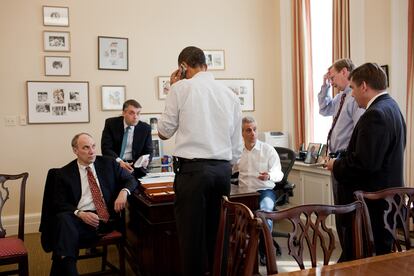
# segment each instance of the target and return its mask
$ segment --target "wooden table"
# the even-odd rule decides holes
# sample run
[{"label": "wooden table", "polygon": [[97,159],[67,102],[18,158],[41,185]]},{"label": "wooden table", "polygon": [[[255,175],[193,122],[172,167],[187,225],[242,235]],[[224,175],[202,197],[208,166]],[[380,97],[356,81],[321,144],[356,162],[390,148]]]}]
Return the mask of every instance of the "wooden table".
[{"label": "wooden table", "polygon": [[294,276],[316,275],[333,276],[331,275],[340,276],[355,276],[362,275],[360,276],[401,275],[414,275],[414,250],[408,250],[410,251],[399,252],[378,256],[347,262],[334,264],[320,267],[297,271],[277,274],[273,276],[285,275]]},{"label": "wooden table", "polygon": [[[178,249],[178,237],[177,239],[173,202],[167,202],[157,203],[151,202],[137,191],[130,199],[128,208],[127,247],[131,260],[138,264],[140,272],[144,275],[158,275],[162,276],[175,275],[181,275],[180,260]],[[243,203],[253,210],[259,209],[258,200],[259,195],[255,190],[249,189],[242,189],[235,185],[231,185],[230,200]]]}]

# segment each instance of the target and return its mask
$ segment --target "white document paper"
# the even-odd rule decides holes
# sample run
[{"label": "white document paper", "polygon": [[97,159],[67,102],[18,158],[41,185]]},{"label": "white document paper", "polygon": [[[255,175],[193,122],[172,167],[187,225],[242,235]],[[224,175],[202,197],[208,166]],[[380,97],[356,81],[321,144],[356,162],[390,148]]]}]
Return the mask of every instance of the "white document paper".
[{"label": "white document paper", "polygon": [[137,168],[139,168],[143,166],[144,163],[148,164],[149,158],[149,154],[145,154],[145,155],[140,156],[136,162],[134,163],[134,167]]}]

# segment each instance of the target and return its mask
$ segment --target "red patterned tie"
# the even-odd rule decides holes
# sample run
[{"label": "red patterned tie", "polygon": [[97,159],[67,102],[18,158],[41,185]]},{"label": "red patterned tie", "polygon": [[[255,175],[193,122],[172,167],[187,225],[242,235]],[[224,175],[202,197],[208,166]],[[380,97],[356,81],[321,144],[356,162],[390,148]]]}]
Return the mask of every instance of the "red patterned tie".
[{"label": "red patterned tie", "polygon": [[100,219],[104,221],[106,223],[109,219],[110,215],[109,214],[105,203],[95,178],[92,172],[90,167],[86,167],[87,174],[89,185],[91,192],[93,200],[93,202],[96,208],[97,213]]},{"label": "red patterned tie", "polygon": [[328,154],[329,148],[329,144],[332,133],[333,130],[336,124],[340,114],[345,100],[346,95],[345,91],[341,96],[340,103],[338,111],[335,116],[333,120],[332,125],[329,131],[327,139],[326,148],[326,154]]}]

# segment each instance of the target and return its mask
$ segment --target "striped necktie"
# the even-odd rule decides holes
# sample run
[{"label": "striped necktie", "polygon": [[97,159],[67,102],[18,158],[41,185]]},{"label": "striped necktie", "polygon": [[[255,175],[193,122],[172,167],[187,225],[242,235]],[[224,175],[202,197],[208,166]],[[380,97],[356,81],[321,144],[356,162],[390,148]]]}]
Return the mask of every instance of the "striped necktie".
[{"label": "striped necktie", "polygon": [[103,220],[106,223],[109,219],[110,215],[109,214],[104,200],[102,195],[95,178],[92,172],[90,166],[86,167],[88,181],[93,201],[94,205],[95,205],[97,214],[98,214],[99,219]]},{"label": "striped necktie", "polygon": [[344,92],[341,97],[338,111],[335,116],[333,120],[332,125],[329,131],[327,139],[326,148],[326,154],[328,154],[329,150],[329,144],[332,133],[333,130],[336,124],[342,109],[345,99],[347,94]]}]

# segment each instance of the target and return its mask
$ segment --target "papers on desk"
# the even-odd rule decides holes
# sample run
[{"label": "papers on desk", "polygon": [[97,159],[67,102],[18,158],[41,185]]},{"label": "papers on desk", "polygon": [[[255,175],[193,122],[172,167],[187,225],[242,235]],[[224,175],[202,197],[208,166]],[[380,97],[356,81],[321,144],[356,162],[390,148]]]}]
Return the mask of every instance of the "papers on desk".
[{"label": "papers on desk", "polygon": [[140,156],[136,162],[134,164],[134,168],[138,168],[143,167],[143,164],[148,164],[149,160],[149,156],[150,156],[149,154],[145,154],[145,155]]},{"label": "papers on desk", "polygon": [[142,184],[146,184],[165,183],[174,182],[174,176],[175,176],[174,172],[161,172],[159,173],[149,173],[145,176],[139,179],[139,180],[141,183]]}]

